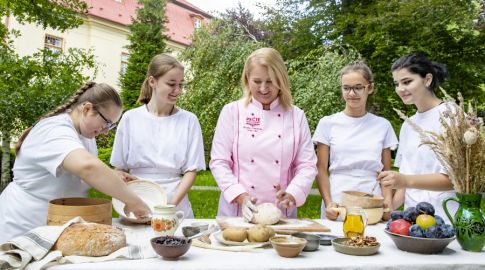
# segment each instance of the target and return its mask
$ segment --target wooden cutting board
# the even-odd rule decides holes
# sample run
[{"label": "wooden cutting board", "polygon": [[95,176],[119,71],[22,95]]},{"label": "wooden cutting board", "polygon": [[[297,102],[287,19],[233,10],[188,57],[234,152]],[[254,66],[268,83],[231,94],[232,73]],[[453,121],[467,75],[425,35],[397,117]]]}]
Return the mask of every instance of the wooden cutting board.
[{"label": "wooden cutting board", "polygon": [[[309,219],[282,219],[276,224],[269,226],[274,229],[276,233],[283,234],[291,234],[297,232],[328,232],[331,230],[329,228],[313,220]],[[216,221],[221,229],[224,229],[229,227],[244,228],[249,228],[256,225],[251,223],[245,222],[242,217],[217,217]]]}]

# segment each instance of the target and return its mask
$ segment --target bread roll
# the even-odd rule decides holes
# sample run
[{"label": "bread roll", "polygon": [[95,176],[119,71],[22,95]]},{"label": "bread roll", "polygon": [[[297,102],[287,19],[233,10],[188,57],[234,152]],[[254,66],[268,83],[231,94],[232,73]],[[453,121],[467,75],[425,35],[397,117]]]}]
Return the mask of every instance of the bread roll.
[{"label": "bread roll", "polygon": [[119,228],[108,225],[93,223],[76,223],[65,229],[58,239],[54,246],[54,249],[62,251],[63,256],[75,255],[84,256],[91,256],[95,257],[100,256],[106,256],[119,249],[126,246],[126,237],[123,231]]}]

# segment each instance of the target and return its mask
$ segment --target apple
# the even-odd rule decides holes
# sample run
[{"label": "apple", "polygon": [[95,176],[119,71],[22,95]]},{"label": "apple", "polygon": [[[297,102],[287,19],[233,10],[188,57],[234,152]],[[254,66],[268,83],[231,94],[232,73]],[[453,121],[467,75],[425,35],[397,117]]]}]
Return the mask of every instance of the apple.
[{"label": "apple", "polygon": [[425,230],[430,227],[436,225],[436,220],[433,216],[425,214],[422,214],[418,216],[416,220],[416,224],[420,226],[423,230]]},{"label": "apple", "polygon": [[412,224],[409,222],[403,219],[397,219],[399,220],[392,221],[389,228],[392,233],[408,236],[409,234],[409,228],[410,228]]}]

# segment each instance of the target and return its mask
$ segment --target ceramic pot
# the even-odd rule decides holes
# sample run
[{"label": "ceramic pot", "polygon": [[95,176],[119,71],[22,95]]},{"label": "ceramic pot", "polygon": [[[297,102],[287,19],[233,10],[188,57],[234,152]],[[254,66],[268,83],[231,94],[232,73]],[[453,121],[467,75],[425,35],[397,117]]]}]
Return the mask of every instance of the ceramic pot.
[{"label": "ceramic pot", "polygon": [[173,236],[177,228],[182,222],[184,218],[184,214],[183,211],[175,211],[175,205],[158,205],[154,207],[154,212],[151,221],[151,226],[157,236]]},{"label": "ceramic pot", "polygon": [[[456,239],[464,250],[471,251],[480,252],[485,244],[485,221],[480,206],[482,198],[482,194],[472,194],[456,193],[457,198],[453,197],[444,200],[442,204],[446,214],[455,228],[456,234]],[[451,200],[459,203],[459,207],[453,218],[449,213],[446,204]]]}]

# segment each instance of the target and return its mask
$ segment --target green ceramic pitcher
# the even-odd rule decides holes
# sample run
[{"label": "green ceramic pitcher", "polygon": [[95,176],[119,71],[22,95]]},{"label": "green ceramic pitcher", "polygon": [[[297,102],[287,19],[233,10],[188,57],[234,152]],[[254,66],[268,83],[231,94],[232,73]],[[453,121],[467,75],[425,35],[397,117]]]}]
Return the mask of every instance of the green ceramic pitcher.
[{"label": "green ceramic pitcher", "polygon": [[[456,231],[456,239],[464,250],[471,251],[480,252],[485,244],[485,221],[480,206],[482,195],[480,194],[472,194],[456,193],[457,198],[453,197],[445,199],[442,203],[445,212]],[[451,200],[455,201],[459,203],[459,207],[453,219],[449,213],[446,204]]]}]

